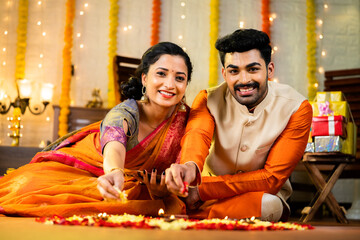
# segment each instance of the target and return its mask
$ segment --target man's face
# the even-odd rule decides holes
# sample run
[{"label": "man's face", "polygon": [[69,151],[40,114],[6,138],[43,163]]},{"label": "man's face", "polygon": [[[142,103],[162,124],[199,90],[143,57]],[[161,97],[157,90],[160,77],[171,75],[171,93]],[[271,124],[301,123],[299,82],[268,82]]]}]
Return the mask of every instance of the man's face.
[{"label": "man's face", "polygon": [[260,51],[256,49],[253,49],[245,52],[226,53],[225,57],[224,66],[222,69],[222,74],[233,97],[241,104],[246,106],[250,109],[258,105],[265,97],[267,93],[268,87],[267,80],[273,76],[274,65],[271,61],[267,67],[264,60],[261,56]]}]

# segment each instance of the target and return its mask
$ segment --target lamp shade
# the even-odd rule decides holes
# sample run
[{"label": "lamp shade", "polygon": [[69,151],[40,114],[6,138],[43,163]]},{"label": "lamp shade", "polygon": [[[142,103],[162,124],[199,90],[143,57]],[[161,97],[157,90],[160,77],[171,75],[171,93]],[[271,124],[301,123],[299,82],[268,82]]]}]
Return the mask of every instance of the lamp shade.
[{"label": "lamp shade", "polygon": [[7,95],[3,89],[0,89],[0,102],[2,102],[6,97],[7,99]]},{"label": "lamp shade", "polygon": [[50,102],[52,100],[53,94],[54,85],[49,83],[43,83],[41,89],[41,99],[46,102]]},{"label": "lamp shade", "polygon": [[32,91],[32,82],[31,80],[23,79],[19,79],[21,80],[17,80],[17,84],[19,89],[19,94],[21,98],[30,98]]}]

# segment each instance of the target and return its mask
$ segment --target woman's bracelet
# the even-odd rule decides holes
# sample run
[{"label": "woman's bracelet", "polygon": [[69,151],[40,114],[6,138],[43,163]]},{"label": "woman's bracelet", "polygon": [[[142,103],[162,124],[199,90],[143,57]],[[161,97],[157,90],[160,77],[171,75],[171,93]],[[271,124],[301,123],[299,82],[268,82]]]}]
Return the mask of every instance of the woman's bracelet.
[{"label": "woman's bracelet", "polygon": [[108,171],[105,172],[110,173],[116,170],[120,170],[123,174],[125,174],[124,169],[119,167],[116,167],[112,168]]}]

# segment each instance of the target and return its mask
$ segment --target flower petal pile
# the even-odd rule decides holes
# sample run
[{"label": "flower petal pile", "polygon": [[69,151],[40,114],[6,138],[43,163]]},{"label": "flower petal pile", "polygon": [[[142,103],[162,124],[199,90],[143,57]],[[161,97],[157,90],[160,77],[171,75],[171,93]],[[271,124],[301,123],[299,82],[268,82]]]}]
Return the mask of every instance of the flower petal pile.
[{"label": "flower petal pile", "polygon": [[210,230],[243,230],[247,231],[252,230],[259,230],[263,231],[270,230],[304,230],[313,229],[312,225],[297,224],[299,223],[279,222],[276,223],[252,219],[233,220],[229,219],[205,219],[203,220],[187,219],[182,218],[173,220],[165,218],[155,218],[138,215],[122,214],[124,215],[111,215],[104,213],[100,213],[99,215],[89,216],[81,216],[75,215],[67,218],[59,216],[36,218],[36,221],[41,223],[53,225],[75,225],[86,226],[109,227],[118,227],[138,229],[151,229],[174,230],[203,229]]}]

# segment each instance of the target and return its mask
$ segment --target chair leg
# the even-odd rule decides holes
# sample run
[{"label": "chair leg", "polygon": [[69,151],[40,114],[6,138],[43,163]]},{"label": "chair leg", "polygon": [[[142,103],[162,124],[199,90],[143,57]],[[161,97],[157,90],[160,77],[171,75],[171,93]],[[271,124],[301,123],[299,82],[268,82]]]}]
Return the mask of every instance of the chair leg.
[{"label": "chair leg", "polygon": [[303,222],[307,222],[311,220],[314,216],[316,212],[323,202],[325,202],[333,213],[334,213],[337,220],[342,223],[349,223],[345,216],[343,211],[341,209],[331,191],[336,182],[346,165],[345,163],[340,164],[334,167],[334,171],[331,175],[327,182],[325,181],[318,168],[313,164],[307,162],[303,162],[308,172],[311,179],[318,190],[320,194],[317,196],[315,196],[316,200],[311,208],[304,209],[302,217],[299,220]]}]

